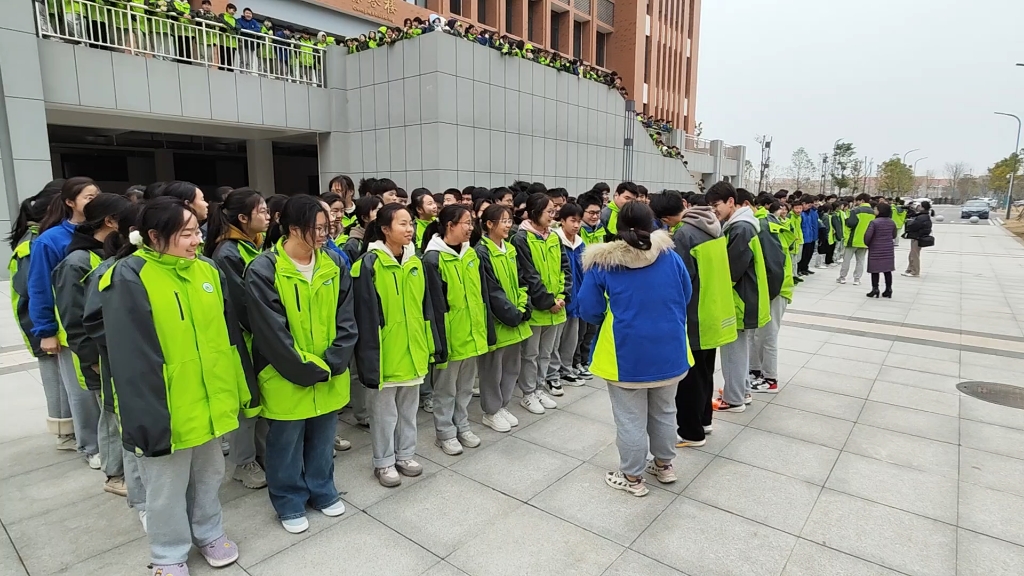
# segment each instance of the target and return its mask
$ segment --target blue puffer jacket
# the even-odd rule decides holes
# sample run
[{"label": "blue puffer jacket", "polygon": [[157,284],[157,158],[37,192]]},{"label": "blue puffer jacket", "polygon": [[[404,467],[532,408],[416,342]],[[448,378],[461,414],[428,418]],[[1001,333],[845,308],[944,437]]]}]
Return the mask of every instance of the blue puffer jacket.
[{"label": "blue puffer jacket", "polygon": [[55,309],[55,302],[51,274],[53,270],[66,256],[66,250],[77,226],[65,219],[63,222],[46,230],[32,242],[28,281],[29,311],[34,336],[41,338],[56,336],[58,332],[58,326]]},{"label": "blue puffer jacket", "polygon": [[816,243],[818,239],[819,233],[818,215],[816,208],[812,208],[803,213],[801,225],[802,229],[804,243]]},{"label": "blue puffer jacket", "polygon": [[570,297],[566,307],[566,312],[568,317],[579,317],[579,304],[577,300],[577,296],[583,281],[583,275],[582,256],[585,246],[584,242],[579,234],[576,235],[572,242],[567,240],[561,228],[556,228],[555,232],[559,237],[561,242],[563,251],[566,255],[568,260],[572,279],[572,284],[569,295]]}]

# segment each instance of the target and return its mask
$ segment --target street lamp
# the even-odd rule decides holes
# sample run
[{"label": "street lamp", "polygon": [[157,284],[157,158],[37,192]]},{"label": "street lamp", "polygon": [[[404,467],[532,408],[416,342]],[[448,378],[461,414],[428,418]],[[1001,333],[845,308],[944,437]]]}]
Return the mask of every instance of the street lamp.
[{"label": "street lamp", "polygon": [[[1008,190],[1006,205],[1006,219],[1010,219],[1010,213],[1012,201],[1012,194],[1014,179],[1014,175],[1017,169],[1016,165],[1011,166],[1010,180]],[[996,115],[1005,116],[1013,118],[1017,121],[1018,125],[1017,137],[1013,153],[1014,155],[1019,154],[1020,146],[1020,138],[1022,122],[1020,118],[1014,114],[999,112],[995,112]],[[1019,63],[1018,66],[1023,65]]]},{"label": "street lamp", "polygon": [[910,153],[921,150],[919,149],[912,149],[904,154],[903,157],[903,164],[906,164],[907,157]]},{"label": "street lamp", "polygon": [[[912,170],[913,178],[913,185],[916,186],[916,164],[922,160],[929,158],[927,157],[923,157],[914,161]],[[927,190],[923,191],[926,195],[927,191]]]}]

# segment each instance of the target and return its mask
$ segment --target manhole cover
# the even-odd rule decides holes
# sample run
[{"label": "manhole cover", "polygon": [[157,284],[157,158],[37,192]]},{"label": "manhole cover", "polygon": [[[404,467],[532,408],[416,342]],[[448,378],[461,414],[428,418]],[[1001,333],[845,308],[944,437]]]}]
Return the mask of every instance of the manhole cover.
[{"label": "manhole cover", "polygon": [[956,385],[957,389],[970,396],[988,402],[1018,409],[1024,409],[1024,387],[1010,385],[998,383],[977,381],[966,381]]}]

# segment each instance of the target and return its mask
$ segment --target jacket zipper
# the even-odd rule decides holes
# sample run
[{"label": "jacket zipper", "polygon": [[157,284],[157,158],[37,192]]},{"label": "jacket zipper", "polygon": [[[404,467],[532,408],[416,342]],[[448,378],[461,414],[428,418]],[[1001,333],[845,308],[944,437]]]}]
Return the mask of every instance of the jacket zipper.
[{"label": "jacket zipper", "polygon": [[393,277],[394,282],[396,291],[396,296],[401,296],[401,294],[399,288],[399,284],[397,276],[397,274],[393,275]]},{"label": "jacket zipper", "polygon": [[299,290],[297,284],[293,284],[294,290],[295,292],[296,304],[298,312],[301,312],[301,308],[300,295]]},{"label": "jacket zipper", "polygon": [[179,311],[180,318],[183,322],[185,319],[182,303],[181,302],[179,293],[176,290],[174,293],[177,304]]}]

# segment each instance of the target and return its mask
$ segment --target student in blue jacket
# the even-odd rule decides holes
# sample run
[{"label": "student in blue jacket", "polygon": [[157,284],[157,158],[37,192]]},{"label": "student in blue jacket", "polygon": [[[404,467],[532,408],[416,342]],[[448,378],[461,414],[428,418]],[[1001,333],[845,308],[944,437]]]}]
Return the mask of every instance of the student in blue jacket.
[{"label": "student in blue jacket", "polygon": [[[628,202],[618,213],[617,240],[589,246],[583,256],[584,281],[578,295],[580,318],[600,326],[590,371],[606,380],[616,427],[620,463],[619,470],[608,472],[605,479],[608,486],[640,497],[648,493],[643,476],[645,471],[664,484],[675,482],[676,407],[675,400],[678,383],[691,367],[686,335],[687,307],[692,291],[689,275],[681,258],[675,253],[673,240],[665,230],[653,231],[654,213],[641,202]],[[648,449],[655,458],[647,462]]]},{"label": "student in blue jacket", "polygon": [[578,304],[575,300],[583,279],[582,259],[585,243],[579,233],[582,224],[583,210],[578,204],[568,203],[561,207],[557,217],[561,227],[554,229],[560,240],[563,252],[567,258],[572,279],[572,286],[570,290],[570,299],[566,306],[566,322],[558,326],[558,333],[555,340],[557,347],[553,350],[546,377],[548,385],[554,395],[563,395],[561,381],[571,386],[583,386],[586,380],[573,368],[573,358],[579,341],[579,317]]},{"label": "student in blue jacket", "polygon": [[803,236],[803,243],[801,256],[798,267],[798,275],[804,276],[814,274],[809,268],[817,244],[819,233],[819,223],[817,210],[814,197],[810,196],[805,196],[803,202],[804,205],[801,225]]},{"label": "student in blue jacket", "polygon": [[100,462],[97,434],[100,412],[94,394],[81,385],[73,354],[67,346],[66,336],[60,326],[56,313],[53,284],[51,278],[52,271],[64,257],[77,225],[85,221],[84,208],[100,191],[91,178],[76,177],[66,180],[59,195],[53,198],[40,225],[40,235],[32,242],[28,281],[29,309],[33,335],[40,339],[40,347],[44,353],[57,357],[62,381],[68,394],[78,451],[86,457],[91,468],[99,470]]}]

